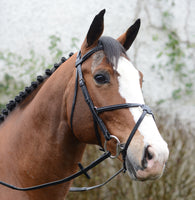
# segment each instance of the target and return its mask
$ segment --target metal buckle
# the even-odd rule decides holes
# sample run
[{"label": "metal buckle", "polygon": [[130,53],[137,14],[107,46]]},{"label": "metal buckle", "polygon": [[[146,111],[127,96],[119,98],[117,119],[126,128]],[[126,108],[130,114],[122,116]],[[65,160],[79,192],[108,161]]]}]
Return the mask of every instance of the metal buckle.
[{"label": "metal buckle", "polygon": [[[121,145],[119,140],[116,136],[112,135],[110,135],[110,139],[115,139],[117,143],[116,146],[116,155],[110,155],[110,158],[114,159],[117,158],[122,150]],[[104,147],[105,152],[108,152],[107,147],[107,142],[109,141],[105,140]]]},{"label": "metal buckle", "polygon": [[152,111],[150,107],[144,104],[140,106],[142,109],[142,110],[147,112],[147,114],[149,114],[153,115]]}]

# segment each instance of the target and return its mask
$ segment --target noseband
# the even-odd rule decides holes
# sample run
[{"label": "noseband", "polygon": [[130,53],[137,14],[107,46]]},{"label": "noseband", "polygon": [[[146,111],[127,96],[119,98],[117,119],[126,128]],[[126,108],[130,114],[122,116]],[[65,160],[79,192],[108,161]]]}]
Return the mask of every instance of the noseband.
[{"label": "noseband", "polygon": [[[81,87],[83,95],[85,100],[88,105],[93,117],[95,133],[99,144],[104,152],[104,154],[90,164],[84,168],[79,162],[80,171],[65,178],[55,181],[46,183],[39,185],[23,188],[17,187],[13,185],[0,181],[0,184],[5,186],[14,190],[25,191],[40,189],[46,187],[52,186],[64,183],[70,181],[83,174],[88,178],[90,178],[87,172],[108,158],[114,158],[118,157],[121,152],[123,159],[123,167],[110,178],[102,184],[89,187],[84,187],[78,188],[76,187],[70,188],[70,191],[78,192],[82,191],[86,191],[101,187],[105,185],[120,173],[126,171],[126,162],[127,149],[133,137],[142,121],[146,115],[146,114],[150,114],[154,117],[152,112],[150,108],[146,105],[142,104],[130,103],[111,105],[99,108],[95,107],[90,96],[88,92],[82,72],[82,68],[81,67],[83,62],[87,60],[91,55],[98,51],[103,50],[103,46],[100,42],[97,46],[88,52],[81,58],[81,52],[78,53],[75,66],[76,66],[76,73],[75,90],[74,94],[70,121],[72,130],[73,132],[73,119],[76,102],[77,97],[78,85]],[[119,109],[133,108],[134,107],[140,107],[143,111],[140,117],[136,123],[127,140],[125,144],[121,144],[119,140],[116,136],[110,134],[103,121],[99,116],[100,113],[107,112]],[[116,155],[111,155],[107,148],[107,142],[112,139],[116,140]],[[104,148],[101,142],[100,134],[98,130],[98,125],[103,134],[105,139]],[[132,168],[132,172],[136,178],[135,170]]]}]

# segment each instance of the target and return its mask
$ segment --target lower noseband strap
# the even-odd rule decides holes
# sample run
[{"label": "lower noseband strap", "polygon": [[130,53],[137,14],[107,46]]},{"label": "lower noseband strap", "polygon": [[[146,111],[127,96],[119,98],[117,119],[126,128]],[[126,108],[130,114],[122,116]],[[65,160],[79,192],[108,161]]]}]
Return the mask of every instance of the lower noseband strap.
[{"label": "lower noseband strap", "polygon": [[123,159],[124,168],[126,171],[126,165],[125,160],[126,160],[128,145],[129,147],[131,140],[132,142],[133,137],[135,134],[142,121],[147,113],[145,110],[144,110],[142,114],[137,122],[134,127],[130,134],[128,139],[127,142],[126,142],[124,147],[121,153],[122,153]]}]

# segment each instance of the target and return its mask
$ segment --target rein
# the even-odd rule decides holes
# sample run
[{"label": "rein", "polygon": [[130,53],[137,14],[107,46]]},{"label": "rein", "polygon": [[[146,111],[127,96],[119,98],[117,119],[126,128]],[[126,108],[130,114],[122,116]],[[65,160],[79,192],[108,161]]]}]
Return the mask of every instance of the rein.
[{"label": "rein", "polygon": [[[75,192],[86,191],[98,188],[103,186],[109,182],[115,177],[122,172],[126,173],[126,161],[127,149],[133,137],[142,121],[146,115],[146,114],[150,114],[154,117],[152,112],[150,108],[146,105],[142,104],[130,103],[111,105],[99,108],[95,107],[88,92],[82,72],[82,68],[81,67],[83,62],[88,59],[91,55],[98,51],[103,50],[103,46],[100,42],[97,46],[88,52],[81,58],[81,52],[78,53],[75,66],[76,66],[76,73],[75,90],[73,100],[71,115],[71,128],[73,133],[73,119],[76,102],[77,97],[78,85],[81,87],[84,98],[89,107],[90,110],[93,116],[94,126],[95,131],[99,144],[104,152],[104,154],[90,164],[84,168],[79,162],[80,171],[77,172],[65,178],[51,182],[46,183],[39,185],[28,187],[22,188],[0,181],[0,184],[7,187],[15,190],[24,191],[34,190],[56,185],[64,183],[70,181],[83,174],[88,178],[90,178],[87,172],[108,158],[117,158],[121,152],[123,159],[123,167],[112,176],[108,180],[101,184],[90,187],[80,187],[82,188],[75,187],[71,187],[69,191]],[[98,114],[104,112],[108,112],[119,109],[132,108],[135,107],[140,107],[143,111],[141,115],[130,134],[125,144],[121,144],[119,140],[116,136],[110,134],[101,118],[100,118]],[[116,155],[112,155],[107,149],[107,142],[112,139],[115,139],[117,143],[116,146]],[[104,148],[101,142],[100,135],[98,129],[98,125],[103,134],[105,139]],[[133,168],[131,167],[132,172],[136,178],[136,174]]]}]

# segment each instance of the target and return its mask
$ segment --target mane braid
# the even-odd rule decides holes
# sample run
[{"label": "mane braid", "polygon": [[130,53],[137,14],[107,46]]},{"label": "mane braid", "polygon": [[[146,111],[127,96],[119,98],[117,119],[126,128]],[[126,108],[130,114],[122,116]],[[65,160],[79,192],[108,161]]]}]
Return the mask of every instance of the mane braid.
[{"label": "mane braid", "polygon": [[126,55],[126,52],[123,46],[116,40],[112,38],[107,36],[104,36],[99,39],[99,40],[103,46],[104,52],[106,56],[108,63],[112,65],[113,67],[117,68],[118,62],[119,59],[121,55]]},{"label": "mane braid", "polygon": [[[19,95],[16,96],[14,100],[10,100],[8,104],[6,104],[6,108],[3,109],[0,113],[0,125],[3,122],[10,113],[10,112],[14,110],[17,105],[19,104],[30,94],[41,84],[49,77],[53,74],[58,67],[67,60],[65,57],[62,57],[60,62],[59,63],[55,63],[53,68],[51,69],[46,69],[45,71],[45,75],[41,76],[42,75],[37,76],[37,81],[33,81],[29,87],[25,87],[25,90],[20,92]],[[73,54],[72,51],[69,55],[69,59]]]}]

